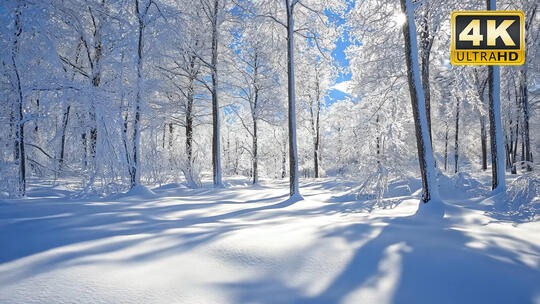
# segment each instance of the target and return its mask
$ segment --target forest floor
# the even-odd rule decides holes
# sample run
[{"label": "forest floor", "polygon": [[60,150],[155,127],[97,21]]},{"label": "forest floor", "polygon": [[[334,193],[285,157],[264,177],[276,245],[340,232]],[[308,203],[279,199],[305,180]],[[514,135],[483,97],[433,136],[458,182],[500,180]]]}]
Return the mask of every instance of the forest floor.
[{"label": "forest floor", "polygon": [[26,200],[0,200],[0,303],[540,303],[540,220],[526,221],[494,211],[498,197],[487,197],[484,193],[448,186],[440,191],[446,209],[444,219],[434,220],[417,216],[419,189],[412,189],[412,195],[398,185],[392,188],[385,209],[349,194],[352,183],[329,179],[303,181],[301,189],[304,199],[296,202],[289,200],[287,181],[264,181],[256,187],[241,179],[231,179],[224,189],[189,189],[175,184],[100,199],[69,199],[71,192],[54,187],[34,187]]}]

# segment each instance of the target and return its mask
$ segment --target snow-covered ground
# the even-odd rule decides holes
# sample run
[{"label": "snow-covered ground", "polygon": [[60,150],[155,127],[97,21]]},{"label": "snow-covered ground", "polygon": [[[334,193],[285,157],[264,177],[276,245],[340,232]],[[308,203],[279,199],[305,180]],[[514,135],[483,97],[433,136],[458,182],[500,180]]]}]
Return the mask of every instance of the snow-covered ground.
[{"label": "snow-covered ground", "polygon": [[[0,303],[406,303],[540,303],[540,221],[521,221],[492,211],[497,198],[487,198],[465,188],[440,190],[447,210],[443,219],[428,219],[415,215],[418,205],[417,193],[392,199],[403,201],[393,209],[376,208],[347,194],[349,183],[328,180],[303,182],[301,190],[305,200],[296,202],[287,200],[287,182],[267,181],[256,187],[241,180],[233,180],[223,189],[190,189],[177,185],[170,185],[148,191],[138,189],[128,195],[119,195],[104,199],[75,200],[66,198],[71,192],[50,188],[33,188],[27,200],[5,200],[0,203]],[[404,195],[401,190],[397,186],[393,194]]]}]

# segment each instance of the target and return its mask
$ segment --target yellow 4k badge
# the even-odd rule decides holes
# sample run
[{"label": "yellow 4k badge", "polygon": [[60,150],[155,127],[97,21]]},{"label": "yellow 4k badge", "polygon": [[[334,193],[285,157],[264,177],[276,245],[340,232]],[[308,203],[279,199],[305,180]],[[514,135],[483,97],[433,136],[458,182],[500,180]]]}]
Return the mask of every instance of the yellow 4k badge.
[{"label": "yellow 4k badge", "polygon": [[451,14],[451,63],[455,65],[520,65],[524,63],[525,59],[524,30],[524,13],[521,11],[456,11]]}]

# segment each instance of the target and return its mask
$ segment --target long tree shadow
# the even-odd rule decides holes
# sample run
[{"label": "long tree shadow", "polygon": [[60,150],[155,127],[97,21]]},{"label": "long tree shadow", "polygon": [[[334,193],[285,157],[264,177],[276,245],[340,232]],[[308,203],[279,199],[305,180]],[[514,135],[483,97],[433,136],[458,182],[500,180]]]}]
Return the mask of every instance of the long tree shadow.
[{"label": "long tree shadow", "polygon": [[[493,244],[484,248],[474,248],[467,245],[475,239],[455,229],[448,221],[442,219],[428,224],[417,216],[410,216],[385,220],[386,224],[380,234],[356,250],[345,269],[321,292],[314,296],[307,296],[298,288],[293,288],[284,282],[282,278],[263,275],[258,279],[221,286],[233,290],[234,302],[241,303],[382,303],[532,303],[540,294],[540,268],[523,263],[519,257],[519,253],[513,250],[500,248]],[[365,232],[369,225],[357,223],[334,229],[324,233],[321,237],[337,237],[345,239],[351,245],[366,238]],[[535,252],[540,252],[540,248],[534,247]]]},{"label": "long tree shadow", "polygon": [[[70,262],[82,257],[120,250],[160,236],[168,229],[188,228],[200,224],[212,224],[214,226],[199,232],[182,234],[185,239],[179,239],[176,245],[149,251],[134,258],[139,259],[151,258],[172,251],[187,250],[245,226],[227,220],[240,218],[260,211],[284,208],[293,204],[296,200],[286,199],[284,194],[257,199],[238,201],[229,200],[192,204],[147,205],[146,201],[119,200],[114,202],[58,202],[51,199],[42,199],[11,204],[6,204],[0,212],[0,226],[2,231],[9,232],[0,234],[0,243],[3,247],[0,251],[0,265],[32,255],[69,245],[121,236],[130,237],[111,243],[97,243],[93,246],[59,252],[53,256],[33,262],[28,269],[19,269],[10,275],[4,273],[0,279],[2,283],[11,283],[52,269],[60,265],[77,265]],[[205,210],[210,207],[228,205],[231,204],[245,204],[252,207],[226,212],[214,211],[215,215],[207,215],[203,212],[195,215],[178,215],[177,212],[193,209]]]},{"label": "long tree shadow", "polygon": [[[360,247],[354,245],[367,239],[366,233],[373,230],[373,222],[333,226],[319,232],[319,238],[340,238],[357,247],[348,264],[323,291],[308,297],[301,288],[292,287],[281,277],[263,273],[260,278],[221,285],[233,294],[236,303],[307,303],[370,302],[423,303],[476,303],[481,302],[504,303],[528,303],[540,295],[540,269],[522,262],[518,248],[506,249],[490,243],[483,248],[471,247],[470,243],[478,240],[454,228],[461,223],[454,218],[437,221],[427,224],[417,216],[380,219],[385,226],[378,235]],[[173,244],[145,251],[126,259],[125,262],[137,262],[186,251],[237,230],[245,228],[247,224],[237,220],[247,217],[254,219],[268,218],[274,214],[263,212],[269,210],[279,210],[281,215],[298,216],[320,215],[344,211],[335,202],[303,210],[285,209],[296,202],[285,195],[274,195],[258,199],[240,201],[231,199],[233,195],[222,200],[212,199],[220,195],[207,193],[213,202],[166,205],[126,200],[109,203],[88,202],[83,204],[44,200],[13,206],[6,204],[0,212],[0,228],[17,234],[0,233],[0,243],[4,245],[0,253],[0,265],[31,255],[73,244],[119,236],[134,236],[112,242],[97,243],[88,248],[78,248],[32,262],[27,268],[3,273],[0,279],[1,284],[11,284],[19,280],[45,272],[59,266],[70,266],[92,263],[92,259],[80,259],[120,250],[161,237],[167,230],[192,227],[203,223],[206,229],[182,233]],[[240,203],[249,204],[249,208],[208,215],[204,213],[180,217],[175,212],[224,205],[235,205]],[[527,243],[535,253],[540,252],[540,247]],[[523,241],[514,239],[514,243],[525,245]]]}]

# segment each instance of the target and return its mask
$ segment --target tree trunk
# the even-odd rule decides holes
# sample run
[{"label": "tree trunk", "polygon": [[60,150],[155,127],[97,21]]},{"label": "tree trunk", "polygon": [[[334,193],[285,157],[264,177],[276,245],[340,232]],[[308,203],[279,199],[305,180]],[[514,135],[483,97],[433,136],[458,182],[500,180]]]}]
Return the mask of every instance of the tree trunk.
[{"label": "tree trunk", "polygon": [[122,140],[125,152],[126,162],[130,179],[130,183],[133,179],[132,164],[130,152],[128,148],[128,139],[127,135],[128,125],[128,112],[126,111],[123,117],[122,128]]},{"label": "tree trunk", "polygon": [[449,128],[448,121],[446,121],[445,128],[445,144],[444,161],[444,168],[445,172],[447,171],[448,163],[448,148],[449,132]]},{"label": "tree trunk", "polygon": [[97,152],[97,141],[98,137],[97,122],[96,116],[95,107],[90,107],[92,108],[90,114],[91,122],[92,126],[90,130],[90,144],[89,151],[92,162],[91,164],[95,164],[95,160]]},{"label": "tree trunk", "polygon": [[[34,137],[36,140],[39,139],[39,126],[37,118],[34,122]],[[36,99],[36,112],[38,116],[41,116],[40,104],[39,93],[38,91],[38,95]]]},{"label": "tree trunk", "polygon": [[293,11],[295,2],[291,3],[289,0],[285,0],[287,12],[287,43],[288,93],[288,121],[289,143],[289,161],[290,197],[300,195],[299,188],[298,164],[297,155],[296,128],[295,98],[294,57],[294,22]]},{"label": "tree trunk", "polygon": [[83,160],[82,162],[83,170],[86,170],[88,166],[88,147],[87,132],[85,131],[81,133],[81,142],[83,149]]},{"label": "tree trunk", "polygon": [[521,147],[521,161],[523,164],[526,160],[525,155],[525,144],[524,135],[522,131],[522,135],[521,138],[522,136]]},{"label": "tree trunk", "polygon": [[195,186],[193,167],[193,116],[194,94],[194,82],[196,78],[199,70],[195,68],[196,57],[191,55],[190,60],[190,69],[187,99],[187,102],[185,112],[185,132],[186,136],[185,140],[187,164],[187,175],[188,182]]},{"label": "tree trunk", "polygon": [[[488,66],[489,108],[490,133],[492,168],[492,190],[499,190],[503,192],[506,190],[505,179],[503,141],[500,112],[500,66]],[[496,0],[487,0],[488,10],[496,10]]]},{"label": "tree trunk", "polygon": [[235,149],[234,153],[235,157],[233,167],[233,171],[234,175],[238,175],[239,159],[240,158],[239,147],[238,141],[235,141]]},{"label": "tree trunk", "polygon": [[401,6],[403,11],[407,17],[407,21],[403,26],[403,32],[405,40],[405,51],[407,67],[407,72],[412,110],[414,117],[417,143],[418,155],[423,187],[422,201],[427,204],[429,201],[438,199],[438,191],[436,183],[435,171],[427,118],[425,109],[425,102],[419,69],[418,60],[418,52],[416,38],[416,27],[414,21],[414,10],[409,0],[401,0]]},{"label": "tree trunk", "polygon": [[459,124],[460,104],[460,99],[456,97],[457,101],[456,110],[455,131],[455,137],[454,154],[454,158],[455,162],[454,167],[454,173],[458,173],[458,168],[459,148]]},{"label": "tree trunk", "polygon": [[253,84],[254,96],[253,101],[251,104],[251,113],[253,125],[253,129],[252,138],[253,142],[252,147],[252,170],[253,184],[258,183],[258,134],[257,121],[258,117],[259,95],[258,77],[259,67],[259,59],[257,49],[254,56],[253,71]]},{"label": "tree trunk", "polygon": [[[489,90],[488,94],[489,102],[490,139],[491,156],[492,164],[492,190],[499,190],[504,192],[506,188],[505,181],[504,158],[503,138],[500,113],[500,66],[488,66],[488,86]],[[496,10],[496,0],[486,0],[488,10]]]},{"label": "tree trunk", "polygon": [[186,111],[186,124],[185,128],[186,138],[185,142],[186,148],[187,163],[188,169],[187,167],[189,178],[193,178],[192,174],[193,154],[193,150],[192,146],[193,140],[193,116],[192,112],[193,102],[193,94],[190,92],[188,96]]},{"label": "tree trunk", "polygon": [[[523,129],[522,131],[524,139],[526,170],[530,172],[533,168],[532,166],[533,158],[530,141],[530,130],[529,126],[530,114],[530,109],[528,95],[527,72],[527,62],[522,67],[520,73],[520,91],[523,114]],[[527,45],[529,40],[528,33],[533,20],[535,20],[535,15],[537,10],[538,2],[534,2],[533,6],[530,12],[528,12],[529,17],[525,25],[525,45]]]},{"label": "tree trunk", "polygon": [[504,158],[500,111],[500,67],[496,66],[488,66],[488,73],[489,97],[489,109],[490,131],[490,142],[492,166],[492,190],[498,190],[505,191],[504,166]]},{"label": "tree trunk", "polygon": [[138,18],[138,33],[137,60],[137,83],[135,103],[135,115],[133,125],[133,136],[132,140],[133,142],[131,174],[131,186],[132,188],[140,184],[140,128],[142,95],[143,59],[143,51],[144,17],[139,6],[139,0],[135,0],[136,8],[136,14]]},{"label": "tree trunk", "polygon": [[17,134],[18,126],[16,115],[16,110],[14,109],[18,108],[18,103],[12,103],[10,107],[10,137],[13,137],[13,159],[17,161],[18,157],[19,151],[16,138],[17,138]]},{"label": "tree trunk", "polygon": [[287,144],[285,139],[284,138],[282,153],[282,164],[281,177],[282,179],[286,177],[286,166],[287,160],[286,155],[287,157],[286,148]]},{"label": "tree trunk", "polygon": [[320,134],[320,112],[321,108],[320,95],[320,86],[319,71],[317,68],[316,73],[316,93],[315,100],[316,104],[315,113],[313,113],[313,106],[312,102],[310,105],[311,112],[312,130],[314,138],[314,171],[315,178],[319,178],[319,160],[320,154],[319,156]]},{"label": "tree trunk", "polygon": [[517,150],[519,135],[519,120],[516,120],[516,123],[515,132],[512,136],[514,141],[510,143],[511,147],[512,156],[511,161],[512,159],[511,166],[511,174],[517,174]]},{"label": "tree trunk", "polygon": [[377,115],[376,120],[376,153],[377,165],[380,165],[381,161],[380,160],[380,147],[380,128],[379,119],[379,115]]},{"label": "tree trunk", "polygon": [[321,104],[319,100],[318,99],[317,105],[316,126],[316,131],[314,155],[315,163],[314,162],[315,168],[315,178],[319,178],[320,177],[319,168],[320,150],[320,110]]},{"label": "tree trunk", "polygon": [[523,115],[523,131],[524,139],[526,170],[528,171],[532,171],[532,154],[530,140],[530,134],[529,121],[530,117],[529,110],[530,112],[528,96],[527,73],[527,69],[525,64],[520,72],[520,91]]},{"label": "tree trunk", "polygon": [[59,166],[59,170],[62,170],[65,154],[65,146],[66,132],[69,119],[69,115],[71,106],[69,105],[68,105],[65,112],[64,111],[62,122],[62,129],[61,142],[60,151]]},{"label": "tree trunk", "polygon": [[252,157],[253,163],[252,168],[253,184],[259,183],[258,182],[258,147],[257,126],[257,121],[255,118],[253,121],[253,140],[252,153]]},{"label": "tree trunk", "polygon": [[162,146],[163,150],[165,148],[166,136],[167,127],[167,123],[165,123],[163,127],[162,140]]},{"label": "tree trunk", "polygon": [[[515,161],[515,156],[514,145],[515,137],[517,138],[518,134],[519,122],[519,116],[514,120],[512,116],[512,111],[510,111],[509,120],[508,124],[507,131],[503,133],[505,139],[504,143],[506,150],[506,155],[507,163],[506,169],[511,171],[511,174],[515,174],[513,169]],[[516,90],[516,103],[518,110],[521,105],[519,99],[519,94]],[[511,100],[510,92],[508,90],[508,100]]]},{"label": "tree trunk", "polygon": [[169,133],[169,139],[168,143],[169,149],[173,150],[172,149],[173,145],[173,140],[174,128],[173,123],[169,123],[168,125]]},{"label": "tree trunk", "polygon": [[219,2],[218,0],[214,0],[214,9],[212,17],[212,50],[211,67],[212,73],[211,77],[212,83],[212,117],[213,127],[212,150],[213,178],[213,183],[215,187],[222,187],[222,179],[220,151],[220,128],[218,94],[218,72],[217,68],[218,58],[218,24]]},{"label": "tree trunk", "polygon": [[18,46],[19,40],[22,33],[21,14],[22,16],[22,1],[18,1],[17,11],[15,17],[15,30],[13,44],[12,46],[11,59],[15,76],[15,88],[17,93],[16,114],[16,133],[15,140],[16,158],[18,161],[19,176],[18,177],[18,187],[17,191],[20,196],[25,196],[26,192],[26,167],[25,165],[26,159],[24,137],[24,102],[21,81],[19,71],[17,64]]},{"label": "tree trunk", "polygon": [[482,170],[487,170],[487,137],[486,126],[485,117],[481,116],[480,120],[481,134],[481,144],[482,164]]},{"label": "tree trunk", "polygon": [[[484,114],[480,114],[480,130],[481,148],[482,166],[482,170],[487,170],[487,141],[486,120]],[[484,94],[487,82],[487,76],[484,80],[480,80],[479,73],[479,69],[474,69],[474,78],[475,84],[477,88],[477,92],[481,107],[485,107],[485,94]],[[482,113],[482,111],[479,112]]]},{"label": "tree trunk", "polygon": [[431,47],[432,47],[433,37],[430,37],[429,28],[428,13],[427,8],[422,18],[421,33],[421,67],[422,85],[424,93],[426,114],[430,137],[432,141],[431,115],[430,96],[429,64]]},{"label": "tree trunk", "polygon": [[517,156],[518,147],[519,139],[519,125],[518,123],[515,136],[514,149],[513,147],[514,155],[514,170],[516,170]]}]

